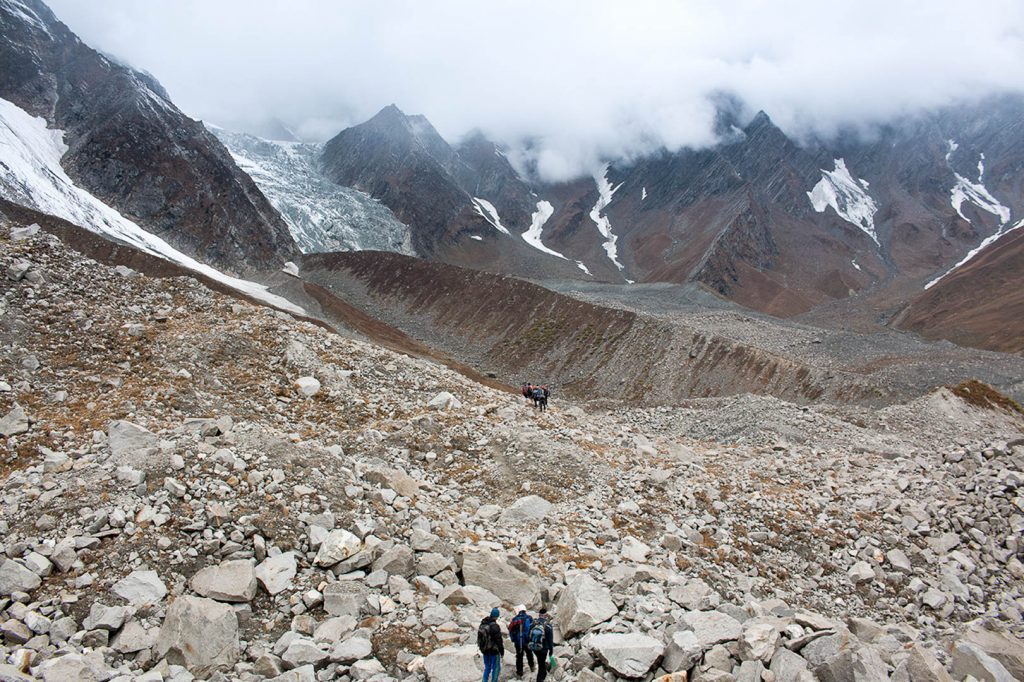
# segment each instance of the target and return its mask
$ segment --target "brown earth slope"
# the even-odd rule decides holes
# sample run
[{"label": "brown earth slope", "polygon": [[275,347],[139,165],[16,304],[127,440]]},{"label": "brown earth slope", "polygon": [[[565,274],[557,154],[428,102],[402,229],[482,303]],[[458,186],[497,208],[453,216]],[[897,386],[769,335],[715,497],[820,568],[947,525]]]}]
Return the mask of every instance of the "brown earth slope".
[{"label": "brown earth slope", "polygon": [[944,338],[959,344],[993,350],[1016,353],[1024,352],[1024,230],[1016,230],[999,239],[965,265],[941,280],[912,301],[897,323],[899,327],[933,338]]}]

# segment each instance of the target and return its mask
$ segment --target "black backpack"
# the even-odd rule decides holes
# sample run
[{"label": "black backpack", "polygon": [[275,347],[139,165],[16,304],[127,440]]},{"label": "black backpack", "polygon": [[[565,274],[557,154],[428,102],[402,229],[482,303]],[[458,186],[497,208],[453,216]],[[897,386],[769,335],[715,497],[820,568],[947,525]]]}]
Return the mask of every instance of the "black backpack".
[{"label": "black backpack", "polygon": [[494,621],[485,620],[478,626],[477,641],[478,649],[485,654],[495,654],[500,653],[500,648],[499,642],[495,641],[495,629],[498,633],[497,637],[500,637],[500,629],[493,627]]},{"label": "black backpack", "polygon": [[543,389],[539,388],[535,388],[532,392],[532,396],[531,397],[535,400],[540,400],[546,397]]}]

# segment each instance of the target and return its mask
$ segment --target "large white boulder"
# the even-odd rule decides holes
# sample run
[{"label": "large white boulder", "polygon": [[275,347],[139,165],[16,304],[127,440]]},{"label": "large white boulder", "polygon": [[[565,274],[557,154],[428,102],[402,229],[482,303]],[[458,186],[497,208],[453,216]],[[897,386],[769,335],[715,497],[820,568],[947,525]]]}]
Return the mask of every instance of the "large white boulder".
[{"label": "large white boulder", "polygon": [[596,625],[608,620],[617,613],[618,609],[611,597],[610,591],[587,574],[581,574],[572,580],[559,596],[555,620],[563,637],[568,638],[580,633],[584,633]]},{"label": "large white boulder", "polygon": [[256,578],[271,595],[275,595],[289,588],[297,572],[297,563],[293,552],[286,552],[273,557],[269,557],[259,564],[254,570]]},{"label": "large white boulder", "polygon": [[183,666],[196,676],[206,677],[216,671],[229,671],[239,657],[238,623],[234,608],[229,605],[205,598],[182,596],[175,600],[169,607],[154,649],[158,658],[166,658],[169,664]]},{"label": "large white boulder", "polygon": [[139,607],[149,604],[155,604],[161,601],[167,594],[167,588],[155,571],[135,571],[111,586],[111,591],[134,606]]},{"label": "large white boulder", "polygon": [[717,644],[737,640],[741,634],[742,626],[740,622],[727,614],[716,611],[695,611],[684,614],[681,625],[693,631],[702,647],[707,649]]},{"label": "large white boulder", "polygon": [[666,652],[662,642],[649,636],[637,633],[607,633],[592,637],[589,642],[590,648],[609,670],[626,679],[641,679],[656,666]]},{"label": "large white boulder", "polygon": [[330,567],[356,554],[362,548],[362,542],[359,537],[344,529],[336,529],[330,531],[322,541],[314,561],[317,566]]},{"label": "large white boulder", "polygon": [[445,391],[439,393],[426,404],[429,409],[442,411],[458,409],[463,405],[452,393]]},{"label": "large white boulder", "polygon": [[31,592],[40,586],[41,580],[37,574],[17,562],[4,558],[0,564],[0,595],[9,595],[14,592]]},{"label": "large white boulder", "polygon": [[531,608],[539,606],[541,599],[540,588],[533,577],[510,564],[506,556],[481,548],[474,548],[465,551],[463,555],[462,570],[466,585],[473,585],[481,587],[489,591],[505,602],[514,604],[522,603]]},{"label": "large white boulder", "polygon": [[424,664],[428,682],[479,682],[483,671],[482,659],[475,645],[466,646],[447,646],[434,651],[426,657]]},{"label": "large white boulder", "polygon": [[321,388],[321,384],[319,380],[311,376],[305,376],[295,380],[294,385],[299,394],[305,397],[311,397],[317,394]]},{"label": "large white boulder", "polygon": [[203,569],[194,574],[190,582],[193,591],[204,597],[226,602],[249,602],[255,597],[258,586],[253,563],[249,560],[233,560],[224,562],[216,566],[210,566]]},{"label": "large white boulder", "polygon": [[143,427],[128,421],[118,420],[110,422],[107,429],[108,441],[114,463],[128,464],[138,467],[144,466],[152,456],[158,451],[159,439],[156,435]]},{"label": "large white boulder", "polygon": [[528,495],[517,500],[501,514],[501,521],[508,524],[536,523],[544,520],[554,505],[538,495]]},{"label": "large white boulder", "polygon": [[738,643],[738,653],[741,660],[746,661],[755,661],[770,662],[778,646],[780,637],[779,632],[775,624],[768,622],[749,621],[744,623]]}]

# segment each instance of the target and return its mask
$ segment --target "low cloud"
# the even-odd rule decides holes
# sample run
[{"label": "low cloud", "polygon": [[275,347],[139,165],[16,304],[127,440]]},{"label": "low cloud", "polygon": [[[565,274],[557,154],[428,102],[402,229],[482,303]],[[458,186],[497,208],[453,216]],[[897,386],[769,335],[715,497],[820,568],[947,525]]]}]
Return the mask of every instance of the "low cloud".
[{"label": "low cloud", "polygon": [[832,134],[842,126],[864,127],[939,106],[1002,92],[1024,92],[1024,3],[1014,0],[904,2],[869,0],[853,3],[670,0],[484,3],[474,1],[341,3],[325,0],[153,0],[50,0],[53,11],[88,43],[155,74],[186,113],[230,128],[258,130],[275,117],[304,136],[323,140],[393,102],[408,113],[424,113],[450,141],[476,128],[510,147],[510,155],[551,181],[593,172],[604,160],[713,142],[714,97],[726,91],[739,98],[751,114],[762,108],[786,131],[797,136]]}]

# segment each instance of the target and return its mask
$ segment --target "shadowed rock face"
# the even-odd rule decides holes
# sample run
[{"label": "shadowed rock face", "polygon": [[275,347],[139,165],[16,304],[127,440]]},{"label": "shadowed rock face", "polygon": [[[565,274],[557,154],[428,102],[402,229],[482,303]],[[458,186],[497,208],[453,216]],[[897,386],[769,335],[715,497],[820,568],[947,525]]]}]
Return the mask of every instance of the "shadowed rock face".
[{"label": "shadowed rock face", "polygon": [[8,0],[0,3],[0,96],[47,121],[48,125],[65,131],[64,141],[69,148],[61,163],[78,184],[176,247],[216,266],[238,271],[278,266],[297,252],[286,225],[247,175],[240,171],[222,145],[201,124],[180,113],[154,78],[115,63],[85,45],[41,3],[34,0]]}]

